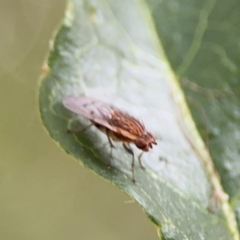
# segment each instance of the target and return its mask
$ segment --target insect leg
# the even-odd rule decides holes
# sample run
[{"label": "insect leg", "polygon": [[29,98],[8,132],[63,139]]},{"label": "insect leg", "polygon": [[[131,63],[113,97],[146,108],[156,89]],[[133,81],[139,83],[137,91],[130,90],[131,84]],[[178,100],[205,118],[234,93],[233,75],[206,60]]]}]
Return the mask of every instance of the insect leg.
[{"label": "insect leg", "polygon": [[131,166],[132,174],[132,179],[133,183],[137,183],[136,182],[134,174],[134,153],[132,149],[131,149],[129,145],[127,145],[124,143],[123,142],[123,146],[126,151],[130,154],[132,155],[132,162]]},{"label": "insect leg", "polygon": [[110,131],[106,130],[106,133],[110,147],[110,159],[108,165],[110,166],[111,165],[111,161],[113,157],[112,154],[112,149],[115,148],[112,142],[110,137],[109,136],[109,132]]},{"label": "insect leg", "polygon": [[74,133],[75,134],[80,133],[85,131],[92,126],[93,126],[93,123],[90,123],[92,124],[88,125],[85,127],[81,129],[74,129],[76,130],[67,129],[67,133]]},{"label": "insect leg", "polygon": [[146,168],[142,165],[141,158],[144,152],[143,151],[139,154],[138,159],[139,163],[141,168],[144,169]]}]

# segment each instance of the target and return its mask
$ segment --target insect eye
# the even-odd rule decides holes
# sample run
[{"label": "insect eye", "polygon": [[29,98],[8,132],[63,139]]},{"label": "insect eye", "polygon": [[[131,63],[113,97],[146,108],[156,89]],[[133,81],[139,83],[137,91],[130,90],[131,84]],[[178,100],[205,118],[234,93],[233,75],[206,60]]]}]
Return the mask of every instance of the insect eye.
[{"label": "insect eye", "polygon": [[135,143],[138,148],[143,150],[147,150],[148,149],[146,141],[143,139],[137,139]]}]

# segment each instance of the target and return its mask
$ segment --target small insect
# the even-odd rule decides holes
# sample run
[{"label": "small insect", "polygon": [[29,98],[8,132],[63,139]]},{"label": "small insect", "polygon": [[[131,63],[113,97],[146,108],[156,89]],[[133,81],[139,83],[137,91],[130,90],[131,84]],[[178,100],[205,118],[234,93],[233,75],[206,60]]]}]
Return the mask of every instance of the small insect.
[{"label": "small insect", "polygon": [[141,157],[143,153],[149,151],[153,144],[157,145],[156,141],[154,137],[151,133],[146,130],[144,124],[139,120],[125,112],[109,104],[87,97],[68,97],[63,100],[63,104],[66,108],[75,113],[82,116],[88,118],[92,123],[80,131],[75,132],[75,133],[83,131],[87,129],[93,125],[101,131],[106,134],[111,148],[110,154],[112,159],[112,150],[114,147],[112,140],[122,142],[124,148],[128,153],[132,155],[132,162],[131,166],[132,176],[132,180],[134,183],[136,182],[134,174],[134,153],[129,144],[134,143],[138,148],[142,150],[141,154],[138,157],[139,163],[142,169],[144,168],[141,162]]}]

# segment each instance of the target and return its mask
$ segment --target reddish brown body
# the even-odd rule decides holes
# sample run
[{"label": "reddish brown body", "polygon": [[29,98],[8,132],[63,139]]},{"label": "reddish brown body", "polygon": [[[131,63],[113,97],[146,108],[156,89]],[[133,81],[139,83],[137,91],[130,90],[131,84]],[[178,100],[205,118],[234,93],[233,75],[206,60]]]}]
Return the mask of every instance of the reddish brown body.
[{"label": "reddish brown body", "polygon": [[[134,143],[138,148],[145,152],[149,151],[153,144],[157,145],[155,138],[150,132],[146,131],[144,124],[141,121],[125,112],[113,106],[91,98],[85,97],[69,97],[63,100],[63,105],[68,109],[75,113],[83,116],[89,119],[98,129],[106,134],[110,143],[111,149],[114,147],[110,140],[123,142],[123,146],[125,150],[133,156],[132,165],[133,180],[135,183],[134,172],[134,154],[132,150],[129,145],[130,143]],[[139,162],[142,168],[141,159],[142,152],[139,156]]]}]

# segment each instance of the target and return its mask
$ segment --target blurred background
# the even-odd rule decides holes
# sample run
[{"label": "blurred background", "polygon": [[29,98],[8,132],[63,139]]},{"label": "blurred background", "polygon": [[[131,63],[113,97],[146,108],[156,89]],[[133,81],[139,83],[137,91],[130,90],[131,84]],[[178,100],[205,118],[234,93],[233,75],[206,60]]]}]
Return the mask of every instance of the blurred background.
[{"label": "blurred background", "polygon": [[59,148],[51,139],[43,128],[39,117],[37,97],[38,93],[38,83],[42,65],[48,51],[49,41],[54,30],[64,16],[66,1],[62,0],[0,0],[0,99],[0,211],[0,240],[7,240],[60,240],[91,239],[118,240],[144,240],[149,239],[158,240],[156,229],[138,205],[134,202],[123,192],[84,168]]}]

